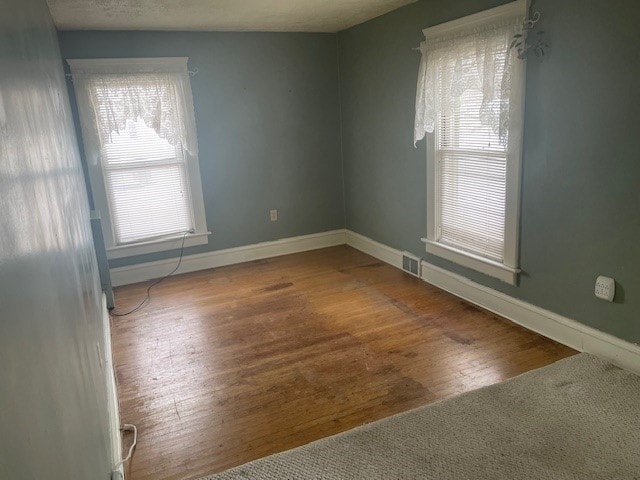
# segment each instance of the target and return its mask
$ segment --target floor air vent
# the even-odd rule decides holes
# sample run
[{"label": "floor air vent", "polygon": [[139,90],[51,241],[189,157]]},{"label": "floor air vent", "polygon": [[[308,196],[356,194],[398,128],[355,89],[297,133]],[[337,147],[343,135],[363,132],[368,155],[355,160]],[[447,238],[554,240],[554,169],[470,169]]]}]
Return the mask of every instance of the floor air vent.
[{"label": "floor air vent", "polygon": [[420,278],[421,259],[407,252],[403,252],[402,261],[402,266],[403,270],[415,276]]}]

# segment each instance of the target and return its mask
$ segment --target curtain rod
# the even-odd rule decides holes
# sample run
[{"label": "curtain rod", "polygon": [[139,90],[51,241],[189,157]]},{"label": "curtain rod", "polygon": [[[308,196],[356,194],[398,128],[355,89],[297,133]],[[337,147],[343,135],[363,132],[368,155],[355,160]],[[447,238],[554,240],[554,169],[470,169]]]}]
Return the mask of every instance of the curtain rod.
[{"label": "curtain rod", "polygon": [[[191,70],[188,70],[188,75],[191,77],[193,77],[198,74],[198,69],[199,68],[195,67]],[[65,76],[68,79],[72,81],[73,81],[73,74],[71,73],[66,73]]]}]

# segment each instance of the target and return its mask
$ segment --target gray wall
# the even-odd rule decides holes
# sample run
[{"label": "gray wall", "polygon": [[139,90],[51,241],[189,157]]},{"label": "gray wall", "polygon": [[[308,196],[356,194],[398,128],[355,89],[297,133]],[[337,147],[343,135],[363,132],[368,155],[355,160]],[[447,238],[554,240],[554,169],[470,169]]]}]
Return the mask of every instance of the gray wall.
[{"label": "gray wall", "polygon": [[106,374],[99,361],[98,350],[104,351],[101,299],[89,224],[88,207],[55,31],[44,0],[2,0],[0,7],[0,478],[16,480],[51,479],[109,479],[111,470],[106,397]]},{"label": "gray wall", "polygon": [[[414,150],[412,141],[415,89],[419,54],[411,49],[419,44],[423,28],[505,3],[488,0],[425,0],[400,9],[339,34],[340,77],[347,227],[395,248],[409,250],[435,264],[516,297],[634,342],[640,342],[640,119],[640,90],[637,85],[640,74],[640,4],[633,0],[600,1],[594,0],[540,0],[536,3],[543,16],[542,27],[552,48],[545,60],[528,62],[521,228],[521,266],[524,271],[516,288],[426,254],[419,239],[426,234],[425,144],[422,140]],[[609,304],[592,296],[597,274],[613,276],[618,282],[615,303]]]},{"label": "gray wall", "polygon": [[[200,165],[208,226],[213,233],[208,245],[187,249],[186,254],[220,249],[299,235],[315,233],[344,227],[344,206],[342,190],[336,36],[327,34],[269,33],[104,32],[60,32],[59,37],[63,58],[76,58],[170,56],[188,56],[190,68],[198,68],[198,74],[191,78],[200,150]],[[175,256],[176,251],[111,261],[111,265],[115,266]],[[269,222],[269,209],[279,209],[278,222]]]}]

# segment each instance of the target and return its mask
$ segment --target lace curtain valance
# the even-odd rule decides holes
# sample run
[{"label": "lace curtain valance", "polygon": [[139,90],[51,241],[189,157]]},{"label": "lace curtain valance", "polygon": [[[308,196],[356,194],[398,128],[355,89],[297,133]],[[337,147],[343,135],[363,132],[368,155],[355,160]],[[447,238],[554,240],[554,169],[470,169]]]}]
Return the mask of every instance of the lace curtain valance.
[{"label": "lace curtain valance", "polygon": [[421,59],[418,76],[415,109],[414,144],[425,136],[426,132],[433,133],[438,112],[446,112],[455,105],[456,100],[468,89],[476,89],[482,92],[482,100],[478,108],[478,115],[482,125],[489,125],[502,141],[506,140],[510,103],[512,62],[518,60],[511,53],[509,47],[514,35],[521,30],[523,17],[519,16],[484,25],[457,30],[452,34],[429,37],[420,45]]},{"label": "lace curtain valance", "polygon": [[187,68],[186,58],[164,58],[160,59],[131,59],[69,60],[81,116],[83,134],[102,148],[111,143],[113,134],[119,133],[125,129],[128,121],[135,122],[139,119],[172,145],[179,145],[191,155],[197,155],[198,151],[190,81]]}]

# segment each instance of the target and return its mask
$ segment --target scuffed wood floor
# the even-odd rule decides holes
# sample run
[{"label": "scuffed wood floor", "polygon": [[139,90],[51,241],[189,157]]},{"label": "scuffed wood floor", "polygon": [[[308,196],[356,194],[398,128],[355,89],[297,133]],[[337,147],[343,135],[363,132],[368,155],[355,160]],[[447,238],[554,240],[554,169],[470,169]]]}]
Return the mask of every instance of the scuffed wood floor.
[{"label": "scuffed wood floor", "polygon": [[[134,315],[112,319],[113,348],[122,423],[135,423],[139,430],[138,447],[126,470],[128,480],[179,480],[196,478],[319,439],[418,406],[501,381],[568,356],[576,352],[475,307],[350,247],[342,246],[171,277],[153,289],[151,303]],[[117,288],[116,301],[120,312],[136,305],[144,296],[146,283]]]}]

